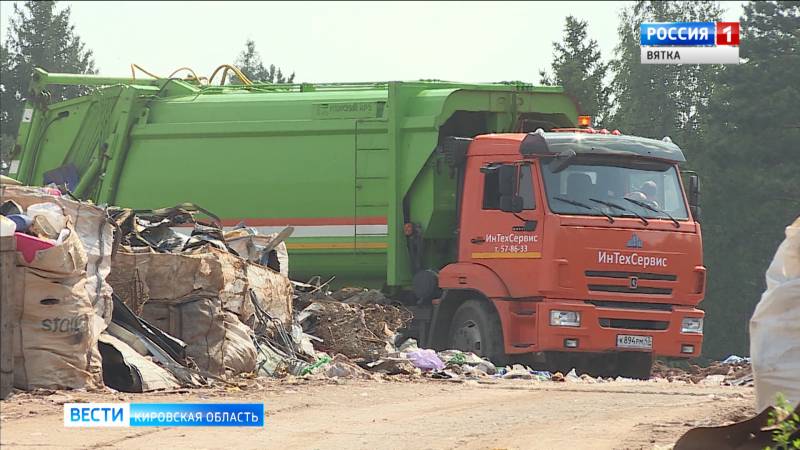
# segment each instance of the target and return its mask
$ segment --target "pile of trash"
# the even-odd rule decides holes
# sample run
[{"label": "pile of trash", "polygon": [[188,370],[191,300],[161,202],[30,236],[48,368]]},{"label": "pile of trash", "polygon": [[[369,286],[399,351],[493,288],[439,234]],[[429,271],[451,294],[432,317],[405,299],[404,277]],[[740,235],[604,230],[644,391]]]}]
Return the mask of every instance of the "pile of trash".
[{"label": "pile of trash", "polygon": [[[274,340],[279,328],[293,325],[293,286],[283,272],[288,271],[288,257],[283,240],[293,231],[289,228],[273,235],[261,235],[242,224],[225,233],[214,215],[193,205],[141,212],[118,208],[103,208],[69,198],[54,187],[29,187],[2,183],[0,229],[3,240],[11,239],[17,251],[10,298],[5,298],[14,314],[14,387],[21,389],[97,389],[106,386],[129,393],[202,385],[214,380],[224,383],[232,376],[256,372],[259,359],[255,329],[263,319],[270,323],[262,335]],[[197,213],[211,217],[211,224],[194,220]],[[179,230],[188,227],[190,231],[183,235]]]},{"label": "pile of trash", "polygon": [[[428,349],[420,349],[414,339],[403,339],[403,330],[413,318],[412,313],[402,305],[394,303],[377,290],[354,288],[343,288],[333,292],[326,289],[328,283],[305,283],[293,282],[296,294],[294,299],[295,311],[294,320],[289,329],[268,326],[269,319],[259,318],[260,323],[256,328],[256,340],[260,355],[258,374],[272,376],[319,376],[331,378],[372,378],[390,376],[399,376],[441,378],[457,378],[465,374],[484,376],[496,374],[496,368],[492,363],[473,354],[453,350],[438,352]],[[279,333],[270,335],[269,331],[277,328]]]},{"label": "pile of trash", "polygon": [[412,319],[411,313],[404,308],[390,305],[368,304],[361,305],[336,302],[319,301],[311,304],[298,314],[297,320],[306,332],[320,339],[317,346],[319,350],[329,353],[339,353],[351,359],[371,361],[394,351],[392,342],[397,331],[407,325]]},{"label": "pile of trash", "polygon": [[746,358],[732,355],[722,361],[715,361],[705,367],[694,364],[689,364],[687,369],[676,367],[670,367],[658,359],[654,364],[652,374],[654,378],[664,379],[671,382],[678,381],[694,384],[705,384],[739,386],[753,386],[753,378],[750,358]]},{"label": "pile of trash", "polygon": [[[258,352],[253,332],[258,321],[257,312],[271,320],[269,327],[273,335],[275,325],[288,326],[292,321],[292,285],[281,271],[288,270],[288,259],[283,241],[292,231],[263,236],[242,224],[225,233],[217,216],[193,204],[183,204],[176,207],[144,212],[118,208],[110,209],[109,214],[117,229],[115,240],[119,243],[112,260],[109,282],[121,299],[136,315],[187,344],[186,355],[199,370],[215,376],[230,376],[254,372],[258,364]],[[196,220],[196,214],[205,214],[211,222]],[[190,235],[179,232],[182,228],[191,230]]]}]

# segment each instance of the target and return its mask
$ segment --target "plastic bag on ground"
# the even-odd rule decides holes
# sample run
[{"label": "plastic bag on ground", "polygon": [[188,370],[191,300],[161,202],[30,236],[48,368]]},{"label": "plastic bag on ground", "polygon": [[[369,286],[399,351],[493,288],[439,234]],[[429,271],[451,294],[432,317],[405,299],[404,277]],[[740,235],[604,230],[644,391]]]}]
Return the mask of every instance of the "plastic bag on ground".
[{"label": "plastic bag on ground", "polygon": [[750,351],[755,382],[757,407],[761,410],[770,405],[775,405],[776,393],[782,393],[792,406],[800,401],[800,332],[800,216],[785,231],[786,237],[778,249],[766,273],[767,288],[756,307],[750,322],[750,334],[751,340]]},{"label": "plastic bag on ground", "polygon": [[424,349],[407,353],[406,358],[416,367],[424,371],[433,370],[440,370],[444,369],[445,365],[434,350]]}]

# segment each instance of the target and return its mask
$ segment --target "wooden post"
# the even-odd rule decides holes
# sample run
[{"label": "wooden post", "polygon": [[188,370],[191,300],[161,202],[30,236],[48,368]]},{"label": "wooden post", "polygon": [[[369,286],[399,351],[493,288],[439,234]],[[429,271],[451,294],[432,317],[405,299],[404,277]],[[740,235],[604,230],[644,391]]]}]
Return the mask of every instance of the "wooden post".
[{"label": "wooden post", "polygon": [[21,273],[16,266],[16,241],[14,236],[0,238],[0,399],[6,399],[13,388],[14,370],[13,345],[14,341],[14,335],[19,324],[19,314],[18,302],[22,293],[18,286],[22,282]]}]

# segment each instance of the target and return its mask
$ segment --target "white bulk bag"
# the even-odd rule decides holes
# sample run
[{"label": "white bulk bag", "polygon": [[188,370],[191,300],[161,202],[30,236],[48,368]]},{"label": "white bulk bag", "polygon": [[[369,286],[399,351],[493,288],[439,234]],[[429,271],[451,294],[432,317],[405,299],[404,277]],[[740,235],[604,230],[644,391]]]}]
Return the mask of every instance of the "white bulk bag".
[{"label": "white bulk bag", "polygon": [[750,321],[750,333],[751,341],[750,350],[755,381],[757,405],[759,412],[770,405],[775,405],[776,393],[782,393],[793,406],[800,402],[800,216],[790,226],[786,227],[786,238],[779,247],[766,273],[767,288],[756,308]]}]

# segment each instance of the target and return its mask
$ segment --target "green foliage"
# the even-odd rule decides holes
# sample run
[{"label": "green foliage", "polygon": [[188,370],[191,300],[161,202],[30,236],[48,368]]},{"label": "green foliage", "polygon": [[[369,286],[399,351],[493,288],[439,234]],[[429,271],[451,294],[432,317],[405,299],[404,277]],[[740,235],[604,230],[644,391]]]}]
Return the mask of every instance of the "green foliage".
[{"label": "green foliage", "polygon": [[[56,9],[56,1],[26,1],[23,5],[14,4],[14,11],[7,33],[7,39],[0,52],[0,68],[2,76],[0,80],[0,126],[4,135],[16,135],[24,101],[27,96],[32,72],[36,66],[51,72],[80,73],[95,73],[92,53],[75,33],[74,26],[70,24],[70,8]],[[49,91],[53,102],[67,99],[86,93],[86,88],[74,87],[55,87]]]},{"label": "green foliage", "polygon": [[684,2],[638,1],[635,5],[623,10],[618,31],[619,40],[611,66],[613,75],[612,88],[615,98],[615,105],[611,125],[627,133],[658,138],[669,135],[677,142],[688,149],[696,141],[701,120],[707,109],[707,103],[713,87],[713,78],[720,68],[708,65],[646,65],[640,63],[639,27],[642,22],[705,21],[716,21],[721,13],[717,2]]},{"label": "green foliage", "polygon": [[595,39],[587,39],[587,22],[579,20],[572,16],[568,16],[565,23],[563,44],[559,42],[553,42],[554,58],[551,66],[552,76],[547,74],[545,70],[540,71],[540,82],[545,85],[556,85],[563,86],[568,93],[575,97],[581,107],[581,112],[592,116],[594,125],[598,126],[607,118],[609,107],[609,100],[610,90],[604,81],[609,66],[601,60],[601,53]]},{"label": "green foliage", "polygon": [[690,162],[704,179],[703,194],[705,262],[708,269],[708,289],[703,308],[707,311],[705,352],[710,355],[739,354],[748,353],[747,324],[765,286],[764,273],[784,235],[784,230],[800,213],[800,156],[797,151],[800,140],[800,117],[796,114],[800,100],[800,85],[792,80],[800,70],[800,2],[751,2],[744,7],[740,53],[747,63],[736,66],[726,66],[718,75],[702,127],[704,132]]},{"label": "green foliage", "polygon": [[[259,53],[255,50],[255,42],[249,38],[246,42],[246,48],[239,55],[235,62],[236,66],[253,82],[270,83],[293,83],[295,75],[294,71],[290,76],[285,76],[281,69],[272,64],[267,67],[264,64]],[[241,83],[241,80],[234,76],[233,83]]]},{"label": "green foliage", "polygon": [[776,409],[770,413],[767,426],[777,426],[777,429],[773,431],[773,442],[777,445],[768,448],[777,450],[800,449],[800,438],[792,439],[792,435],[796,434],[800,428],[800,417],[794,411],[793,405],[788,402],[781,392],[776,395]]}]

